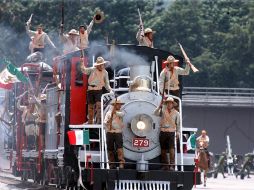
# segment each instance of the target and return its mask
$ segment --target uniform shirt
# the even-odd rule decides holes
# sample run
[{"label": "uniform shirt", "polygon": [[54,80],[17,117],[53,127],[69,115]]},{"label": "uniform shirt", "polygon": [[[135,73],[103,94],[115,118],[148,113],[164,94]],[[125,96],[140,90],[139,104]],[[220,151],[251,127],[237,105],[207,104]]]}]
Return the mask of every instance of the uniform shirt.
[{"label": "uniform shirt", "polygon": [[88,29],[84,31],[84,34],[83,34],[79,32],[80,38],[78,41],[78,48],[83,49],[88,48],[89,42],[88,38],[93,26],[94,22],[93,20],[92,20],[87,28]]},{"label": "uniform shirt", "polygon": [[203,135],[200,136],[196,139],[198,143],[198,146],[205,148],[207,148],[209,144],[209,137],[207,135],[204,137],[201,136]]},{"label": "uniform shirt", "polygon": [[56,48],[54,44],[50,39],[48,35],[44,32],[43,32],[40,34],[39,35],[38,31],[34,31],[30,30],[30,26],[28,25],[26,26],[26,30],[27,34],[31,37],[34,37],[32,41],[33,45],[32,44],[33,49],[36,48],[44,48],[45,46],[45,42],[52,46],[54,48]]},{"label": "uniform shirt", "polygon": [[109,84],[108,72],[104,69],[101,71],[94,67],[89,68],[81,67],[81,71],[85,74],[89,75],[88,82],[88,90],[101,90],[103,86],[104,87],[109,91],[111,91],[111,88]]},{"label": "uniform shirt", "polygon": [[115,111],[114,115],[113,113],[112,123],[111,130],[110,127],[110,120],[112,116],[113,107],[113,105],[107,113],[106,113],[105,117],[104,122],[106,125],[106,131],[108,132],[121,133],[122,131],[123,126],[124,128],[123,120],[124,112],[120,111]]},{"label": "uniform shirt", "polygon": [[[172,132],[180,132],[180,116],[179,112],[174,109],[174,108],[169,111],[169,109],[165,106],[163,106],[162,111],[163,114],[162,115],[160,123],[161,129],[161,131]],[[161,110],[158,106],[154,112],[155,115],[160,116],[161,114]]]},{"label": "uniform shirt", "polygon": [[37,119],[38,115],[36,113],[32,113],[28,111],[28,107],[27,106],[23,106],[20,104],[21,100],[20,98],[17,103],[17,107],[21,112],[22,110],[22,117],[21,115],[22,123],[24,123],[26,125],[35,125],[35,120]]},{"label": "uniform shirt", "polygon": [[179,83],[178,76],[181,75],[188,75],[190,70],[190,67],[187,63],[185,69],[182,68],[174,65],[173,72],[170,71],[168,67],[165,67],[160,74],[159,83],[160,92],[162,93],[164,84],[165,76],[166,74],[166,80],[165,89],[170,90],[178,90],[179,88]]},{"label": "uniform shirt", "polygon": [[139,29],[138,33],[137,31],[136,39],[138,40],[139,44],[139,45],[144,46],[145,46],[149,47],[154,48],[153,43],[148,37],[144,36],[141,35],[141,30]]},{"label": "uniform shirt", "polygon": [[46,111],[46,103],[42,103],[42,102],[36,99],[36,106],[38,114],[38,116],[37,121],[41,123],[46,123],[46,116],[47,118]]},{"label": "uniform shirt", "polygon": [[63,47],[64,45],[63,50],[64,54],[65,54],[75,51],[79,50],[79,48],[77,47],[79,36],[75,36],[74,41],[74,43],[71,39],[69,34],[63,34],[60,36],[62,43],[63,41]]}]

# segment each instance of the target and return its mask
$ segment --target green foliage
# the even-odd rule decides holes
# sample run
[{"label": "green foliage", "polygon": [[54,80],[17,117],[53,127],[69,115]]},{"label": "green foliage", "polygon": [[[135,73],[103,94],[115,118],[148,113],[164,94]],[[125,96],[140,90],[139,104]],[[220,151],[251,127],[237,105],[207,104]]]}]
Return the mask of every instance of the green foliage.
[{"label": "green foliage", "polygon": [[[96,9],[101,9],[105,15],[105,20],[100,24],[95,24],[92,32],[90,36],[90,41],[100,41],[100,43],[111,43],[114,39],[118,44],[125,43],[138,44],[135,37],[138,29],[139,21],[137,9],[140,9],[145,27],[150,27],[156,31],[155,38],[155,48],[164,49],[176,54],[181,54],[177,42],[181,43],[190,57],[192,62],[201,71],[183,78],[184,86],[202,86],[225,87],[254,87],[254,8],[254,1],[234,0],[155,0],[113,0],[109,1],[99,0],[64,0],[64,31],[67,32],[73,28],[78,29],[79,25],[84,24],[89,24],[93,17]],[[0,3],[0,30],[1,34],[0,39],[0,54],[18,65],[24,62],[25,58],[29,53],[28,48],[29,38],[25,32],[25,23],[33,12],[32,28],[41,23],[45,25],[45,30],[50,36],[60,49],[61,47],[58,37],[61,21],[62,0],[22,0],[18,1],[10,0],[2,0]]]}]

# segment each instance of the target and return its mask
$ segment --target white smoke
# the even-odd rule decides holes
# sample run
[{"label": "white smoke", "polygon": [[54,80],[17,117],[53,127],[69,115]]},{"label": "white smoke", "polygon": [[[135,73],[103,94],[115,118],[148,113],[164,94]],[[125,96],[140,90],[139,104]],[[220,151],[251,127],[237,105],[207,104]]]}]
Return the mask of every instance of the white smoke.
[{"label": "white smoke", "polygon": [[[90,44],[89,57],[95,56],[95,60],[97,56],[101,56],[106,60],[110,61],[110,66],[114,71],[114,69],[128,67],[134,65],[150,65],[151,63],[147,61],[147,59],[136,53],[127,46],[119,46],[115,45],[107,46],[102,44],[102,42],[93,42]],[[97,47],[100,46],[100,48]]]}]

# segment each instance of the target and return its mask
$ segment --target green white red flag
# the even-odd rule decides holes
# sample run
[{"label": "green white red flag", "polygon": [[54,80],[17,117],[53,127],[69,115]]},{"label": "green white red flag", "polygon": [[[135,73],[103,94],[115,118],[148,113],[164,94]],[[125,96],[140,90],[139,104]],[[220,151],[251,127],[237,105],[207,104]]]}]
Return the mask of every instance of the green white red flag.
[{"label": "green white red flag", "polygon": [[27,83],[28,81],[27,77],[21,72],[12,64],[8,62],[5,63],[9,63],[8,64],[4,70],[0,73],[0,88],[9,89],[11,89],[14,83],[18,82],[22,82]]},{"label": "green white red flag", "polygon": [[89,131],[87,130],[71,130],[73,131],[69,131],[67,132],[69,140],[70,145],[80,145],[89,144]]}]

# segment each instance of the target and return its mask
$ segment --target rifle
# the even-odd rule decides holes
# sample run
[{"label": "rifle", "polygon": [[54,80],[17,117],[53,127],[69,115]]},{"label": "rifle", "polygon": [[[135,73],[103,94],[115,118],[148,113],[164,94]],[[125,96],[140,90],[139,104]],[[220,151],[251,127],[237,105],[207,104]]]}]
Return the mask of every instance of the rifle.
[{"label": "rifle", "polygon": [[167,74],[165,71],[165,75],[163,84],[163,88],[162,97],[160,105],[161,105],[160,114],[161,117],[162,115],[162,107],[165,95],[164,96],[166,84],[166,74]]},{"label": "rifle", "polygon": [[27,22],[25,23],[28,25],[30,25],[32,20],[33,14],[34,13],[32,13],[29,18]]},{"label": "rifle", "polygon": [[64,0],[62,0],[61,9],[61,26],[60,24],[61,29],[59,30],[61,30],[61,34],[63,34],[64,26]]},{"label": "rifle", "polygon": [[189,64],[191,68],[194,73],[199,71],[190,61],[190,60],[187,55],[185,51],[180,43],[178,43],[182,52],[183,55],[186,61],[188,61],[188,65]]},{"label": "rifle", "polygon": [[141,36],[144,37],[144,27],[141,15],[139,8],[138,7],[138,11],[140,23]]},{"label": "rifle", "polygon": [[117,100],[117,96],[115,99],[115,104],[114,102],[112,113],[111,111],[111,116],[109,122],[109,130],[113,129],[112,128],[112,124],[114,113],[116,108]]}]

